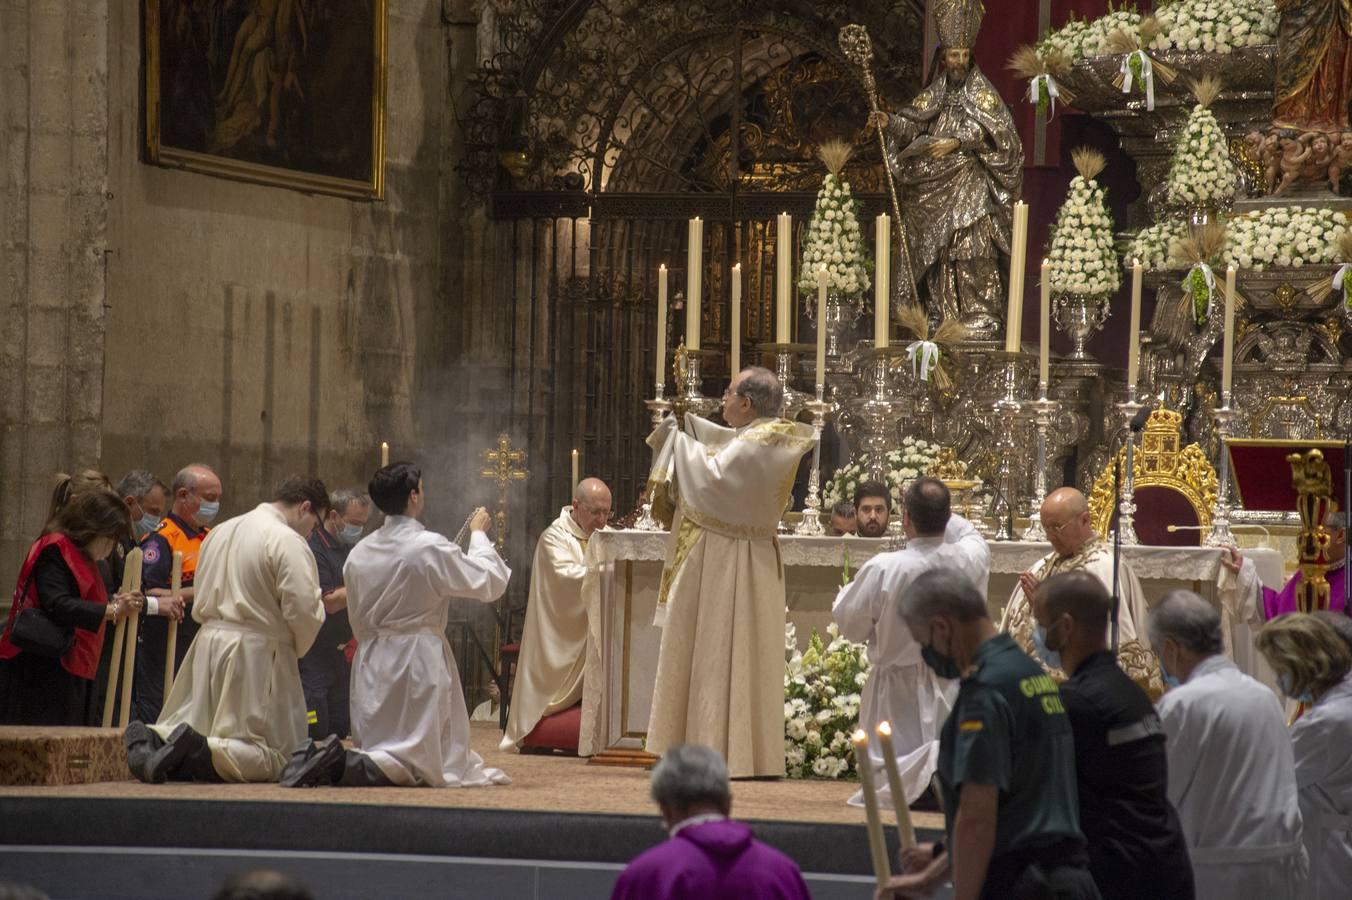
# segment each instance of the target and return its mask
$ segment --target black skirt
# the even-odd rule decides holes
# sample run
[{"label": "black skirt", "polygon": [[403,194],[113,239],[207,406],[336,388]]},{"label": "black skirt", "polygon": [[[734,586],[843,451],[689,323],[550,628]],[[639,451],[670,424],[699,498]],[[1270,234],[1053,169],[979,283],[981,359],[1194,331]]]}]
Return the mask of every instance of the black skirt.
[{"label": "black skirt", "polygon": [[62,667],[59,659],[46,658],[22,652],[17,657],[0,661],[0,725],[60,726],[97,725],[94,682],[71,674]]}]

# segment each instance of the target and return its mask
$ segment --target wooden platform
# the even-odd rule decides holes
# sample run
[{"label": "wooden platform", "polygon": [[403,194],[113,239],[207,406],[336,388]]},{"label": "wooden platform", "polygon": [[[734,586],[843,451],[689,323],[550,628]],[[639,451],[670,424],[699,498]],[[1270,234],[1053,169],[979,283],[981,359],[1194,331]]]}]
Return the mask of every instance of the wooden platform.
[{"label": "wooden platform", "polygon": [[126,755],[120,730],[97,728],[53,728],[0,726],[0,786],[34,786],[86,785],[102,782],[130,780],[132,776],[126,765]]}]

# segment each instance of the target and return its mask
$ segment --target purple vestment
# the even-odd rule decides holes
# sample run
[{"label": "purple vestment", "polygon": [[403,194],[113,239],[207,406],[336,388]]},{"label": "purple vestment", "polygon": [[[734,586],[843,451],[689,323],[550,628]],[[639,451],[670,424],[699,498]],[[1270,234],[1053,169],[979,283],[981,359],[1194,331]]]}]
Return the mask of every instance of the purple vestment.
[{"label": "purple vestment", "polygon": [[731,819],[687,826],[673,838],[645,852],[632,861],[618,879],[611,900],[677,900],[681,898],[704,900],[808,900],[810,894],[796,864],[782,853],[754,839],[748,826]]},{"label": "purple vestment", "polygon": [[[1296,591],[1302,580],[1301,573],[1297,570],[1279,592],[1266,587],[1262,587],[1265,620],[1270,620],[1278,616],[1299,611],[1296,600]],[[1344,607],[1344,568],[1340,567],[1326,573],[1326,578],[1330,586],[1329,609],[1335,611],[1342,611]]]}]

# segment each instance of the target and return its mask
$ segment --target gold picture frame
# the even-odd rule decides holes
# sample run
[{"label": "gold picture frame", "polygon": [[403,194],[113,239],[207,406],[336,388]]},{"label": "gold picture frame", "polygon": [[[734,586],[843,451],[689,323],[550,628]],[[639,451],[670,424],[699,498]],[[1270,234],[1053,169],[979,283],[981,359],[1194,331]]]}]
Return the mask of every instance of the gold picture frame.
[{"label": "gold picture frame", "polygon": [[[362,200],[384,199],[387,0],[354,0],[347,8],[285,0],[260,3],[209,19],[193,11],[186,0],[144,0],[142,7],[145,161],[151,164],[266,185]],[[351,64],[369,55],[369,83],[364,74],[368,67]]]}]

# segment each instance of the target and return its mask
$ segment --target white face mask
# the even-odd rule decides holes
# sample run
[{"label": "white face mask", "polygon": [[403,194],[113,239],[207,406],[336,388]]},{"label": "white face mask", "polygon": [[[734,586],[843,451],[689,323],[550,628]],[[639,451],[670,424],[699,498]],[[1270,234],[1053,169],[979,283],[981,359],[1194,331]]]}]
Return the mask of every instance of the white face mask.
[{"label": "white face mask", "polygon": [[201,524],[206,525],[214,521],[220,510],[220,503],[217,501],[210,501],[202,500],[195,517]]}]

